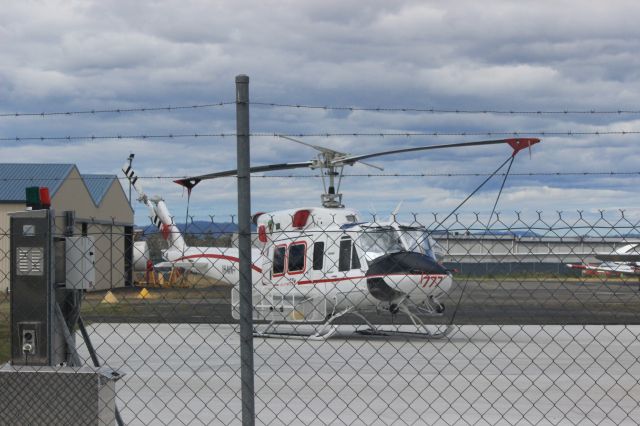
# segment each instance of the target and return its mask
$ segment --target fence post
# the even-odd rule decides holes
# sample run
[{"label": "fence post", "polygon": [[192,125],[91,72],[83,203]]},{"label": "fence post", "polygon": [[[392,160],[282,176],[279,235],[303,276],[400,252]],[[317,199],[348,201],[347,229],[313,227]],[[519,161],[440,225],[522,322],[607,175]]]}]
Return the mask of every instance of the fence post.
[{"label": "fence post", "polygon": [[237,154],[238,202],[239,265],[240,325],[241,379],[242,387],[241,391],[242,403],[242,422],[244,426],[253,426],[255,422],[253,346],[252,295],[251,243],[250,170],[249,77],[245,75],[239,75],[235,77],[236,87]]}]

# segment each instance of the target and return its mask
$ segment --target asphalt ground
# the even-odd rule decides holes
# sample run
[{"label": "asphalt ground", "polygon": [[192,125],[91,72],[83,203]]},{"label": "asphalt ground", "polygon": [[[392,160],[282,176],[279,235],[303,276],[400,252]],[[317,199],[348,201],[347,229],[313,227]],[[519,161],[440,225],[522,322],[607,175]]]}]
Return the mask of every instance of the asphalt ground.
[{"label": "asphalt ground", "polygon": [[[554,324],[640,324],[640,288],[637,280],[617,280],[499,279],[474,279],[457,279],[457,286],[443,301],[446,308],[444,314],[438,317],[422,317],[424,323],[465,325],[480,324],[531,324],[535,325]],[[87,294],[83,307],[84,320],[95,322],[189,323],[207,323],[228,324],[237,323],[231,316],[230,287],[210,286],[203,288],[175,289],[150,288],[147,298],[140,298],[137,288],[121,289],[114,292],[119,302],[111,304],[101,302],[104,293]],[[411,324],[404,314],[391,315],[388,311],[368,312],[366,317],[375,324]],[[357,324],[362,322],[358,318],[347,315],[339,319],[338,324]]]}]

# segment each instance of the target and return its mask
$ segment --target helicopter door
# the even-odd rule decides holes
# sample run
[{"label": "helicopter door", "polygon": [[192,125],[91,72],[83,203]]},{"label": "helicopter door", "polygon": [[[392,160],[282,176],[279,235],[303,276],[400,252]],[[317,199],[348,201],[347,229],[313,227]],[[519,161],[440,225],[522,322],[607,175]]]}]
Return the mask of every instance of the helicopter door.
[{"label": "helicopter door", "polygon": [[325,248],[325,241],[314,241],[308,250],[309,252],[307,255],[309,264],[308,264],[305,277],[313,282],[320,282],[325,279],[325,269],[329,262],[326,257]]},{"label": "helicopter door", "polygon": [[329,255],[333,254],[333,256],[329,256],[327,259],[331,264],[326,267],[327,273],[327,278],[336,278],[341,279],[354,275],[349,272],[353,270],[358,270],[356,275],[360,275],[361,263],[356,248],[351,237],[345,236],[338,241],[337,260],[335,257],[335,250],[331,250]]},{"label": "helicopter door", "polygon": [[312,270],[317,271],[322,271],[324,266],[325,248],[325,241],[318,241],[314,242],[313,249]]},{"label": "helicopter door", "polygon": [[287,276],[288,274],[293,283],[299,278],[298,275],[303,275],[307,267],[306,262],[307,264],[307,243],[304,241],[298,241],[290,244],[287,249]]},{"label": "helicopter door", "polygon": [[360,269],[361,267],[360,261],[357,253],[356,248],[352,241],[351,237],[344,237],[340,240],[338,270],[342,272],[346,272],[355,269]]},{"label": "helicopter door", "polygon": [[269,262],[264,265],[269,266],[268,273],[268,280],[263,281],[263,284],[270,283],[268,284],[275,285],[279,284],[283,277],[284,277],[286,265],[285,266],[286,258],[286,245],[277,245],[271,247],[270,251]]}]

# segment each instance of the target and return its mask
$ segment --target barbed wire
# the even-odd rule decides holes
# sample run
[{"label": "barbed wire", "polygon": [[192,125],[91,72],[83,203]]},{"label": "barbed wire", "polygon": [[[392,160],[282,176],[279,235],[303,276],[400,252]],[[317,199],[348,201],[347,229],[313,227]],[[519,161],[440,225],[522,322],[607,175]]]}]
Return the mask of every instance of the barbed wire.
[{"label": "barbed wire", "polygon": [[[343,177],[480,177],[492,175],[489,173],[469,173],[373,173],[351,174],[342,174]],[[624,172],[611,171],[609,172],[531,172],[517,173],[511,172],[508,176],[600,176],[604,177],[613,176],[640,176],[640,171]],[[111,180],[115,179],[127,181],[128,177],[104,173],[103,176],[92,176],[78,177],[56,178],[27,177],[13,178],[0,178],[0,182],[58,181],[75,180]],[[304,175],[290,174],[279,174],[277,175],[252,175],[252,178],[320,178],[324,176],[320,174],[308,174]],[[165,175],[155,175],[145,176],[135,175],[139,179],[169,180],[184,179],[190,176],[180,175],[171,176]],[[497,173],[496,176],[505,176],[507,173]],[[222,178],[235,178],[235,176],[226,176]]]},{"label": "barbed wire", "polygon": [[98,109],[67,111],[53,111],[34,113],[36,112],[24,112],[0,113],[0,117],[35,117],[59,116],[82,115],[88,115],[110,113],[115,113],[119,114],[123,113],[144,112],[170,111],[192,109],[192,110],[197,109],[217,107],[234,104],[237,102],[220,102],[204,104],[173,106],[158,106],[144,107],[124,108]]},{"label": "barbed wire", "polygon": [[[510,115],[620,115],[627,114],[631,115],[640,114],[640,109],[621,109],[601,110],[591,109],[579,110],[573,109],[551,110],[534,109],[530,110],[511,110],[491,108],[481,108],[475,109],[469,108],[397,107],[380,106],[376,107],[319,105],[254,101],[249,103],[251,105],[276,108],[309,109],[346,111],[383,112],[400,112],[442,114],[487,114]],[[236,101],[222,101],[210,103],[189,105],[168,106],[156,106],[121,108],[95,109],[58,111],[26,112],[8,112],[0,113],[0,118],[15,117],[38,117],[84,115],[107,114],[119,114],[139,112],[148,112],[169,111],[210,108],[236,104]]]},{"label": "barbed wire", "polygon": [[[505,136],[514,137],[537,136],[600,136],[623,135],[635,135],[640,134],[640,130],[634,130],[624,131],[620,130],[604,131],[570,131],[475,131],[453,132],[374,132],[304,133],[277,133],[257,132],[239,136],[262,137],[278,137],[282,136],[297,137],[405,137],[417,137],[478,136]],[[53,141],[106,140],[119,140],[140,139],[144,140],[155,139],[174,139],[215,137],[219,138],[238,137],[237,133],[231,132],[229,133],[199,133],[177,134],[121,135],[58,136],[30,136],[0,137],[0,141],[9,142],[40,141]]]},{"label": "barbed wire", "polygon": [[35,137],[31,136],[25,137],[6,137],[0,138],[0,141],[11,141],[15,142],[28,141],[56,141],[103,140],[121,140],[140,139],[144,140],[153,139],[169,139],[190,138],[213,137],[218,137],[222,138],[229,137],[235,137],[236,133],[191,133],[189,134],[165,134],[133,135],[101,135],[79,136],[43,136]]},{"label": "barbed wire", "polygon": [[489,108],[487,109],[436,108],[430,107],[426,108],[408,107],[370,107],[348,106],[313,105],[305,104],[293,104],[266,102],[260,102],[252,101],[250,105],[263,106],[284,108],[334,110],[347,111],[384,112],[408,112],[439,113],[472,114],[530,115],[589,115],[640,114],[640,110],[626,110],[622,109],[608,110],[571,110],[567,109],[561,110],[502,110]]}]

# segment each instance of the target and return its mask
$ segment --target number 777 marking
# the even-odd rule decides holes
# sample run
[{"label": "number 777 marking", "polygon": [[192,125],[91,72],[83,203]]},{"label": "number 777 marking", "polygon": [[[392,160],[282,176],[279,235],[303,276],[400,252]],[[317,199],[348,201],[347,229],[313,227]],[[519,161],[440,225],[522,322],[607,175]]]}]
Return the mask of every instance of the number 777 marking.
[{"label": "number 777 marking", "polygon": [[422,284],[422,288],[438,286],[444,278],[444,276],[440,275],[429,275],[423,274],[420,279],[420,284]]}]

